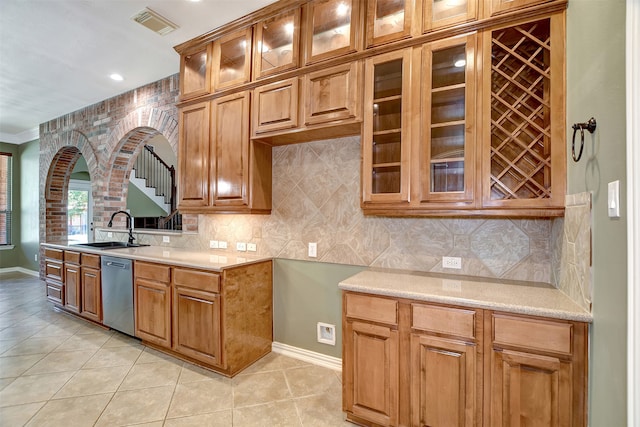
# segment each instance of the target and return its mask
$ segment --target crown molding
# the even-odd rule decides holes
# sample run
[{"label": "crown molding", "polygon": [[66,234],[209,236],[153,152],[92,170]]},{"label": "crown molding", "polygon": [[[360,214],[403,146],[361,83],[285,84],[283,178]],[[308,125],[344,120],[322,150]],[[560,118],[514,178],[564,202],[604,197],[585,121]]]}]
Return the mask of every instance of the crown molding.
[{"label": "crown molding", "polygon": [[19,133],[12,134],[10,133],[0,132],[0,142],[8,143],[17,145],[39,139],[39,126]]}]

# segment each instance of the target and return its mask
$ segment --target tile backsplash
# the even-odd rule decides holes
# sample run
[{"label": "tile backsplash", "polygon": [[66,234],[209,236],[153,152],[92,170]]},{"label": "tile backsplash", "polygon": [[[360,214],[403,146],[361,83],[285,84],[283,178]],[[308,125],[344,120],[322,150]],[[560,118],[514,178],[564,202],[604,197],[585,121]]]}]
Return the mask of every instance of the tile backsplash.
[{"label": "tile backsplash", "polygon": [[[256,242],[259,254],[283,258],[402,269],[552,283],[551,258],[552,220],[392,218],[364,216],[360,207],[360,137],[349,137],[273,148],[273,207],[271,215],[199,215],[198,234],[172,237],[171,246],[205,249],[209,247],[209,240],[223,240],[228,242],[228,251],[235,251],[236,242]],[[462,270],[442,269],[442,256],[462,257]],[[162,238],[158,235],[139,235],[140,242],[162,245]],[[317,242],[318,258],[308,258],[308,242]]]}]

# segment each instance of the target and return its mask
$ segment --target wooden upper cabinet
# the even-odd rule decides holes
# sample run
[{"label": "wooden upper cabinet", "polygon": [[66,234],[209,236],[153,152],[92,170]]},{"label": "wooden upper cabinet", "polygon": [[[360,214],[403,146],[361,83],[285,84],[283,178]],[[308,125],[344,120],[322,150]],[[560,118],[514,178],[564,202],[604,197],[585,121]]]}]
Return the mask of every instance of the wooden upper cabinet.
[{"label": "wooden upper cabinet", "polygon": [[255,31],[253,77],[256,79],[298,67],[300,51],[300,20],[301,12],[299,8],[281,14],[256,24]]},{"label": "wooden upper cabinet", "polygon": [[307,64],[334,57],[354,52],[359,48],[358,38],[360,34],[359,7],[361,2],[357,0],[316,0],[306,4],[306,31],[305,38],[306,60]]},{"label": "wooden upper cabinet", "polygon": [[211,168],[211,205],[219,206],[248,205],[248,194],[247,181],[249,173],[249,103],[250,96],[248,92],[241,92],[216,99],[212,102],[211,154],[214,162]]},{"label": "wooden upper cabinet", "polygon": [[417,0],[422,2],[423,33],[432,31],[477,19],[477,6],[478,0]]},{"label": "wooden upper cabinet", "polygon": [[179,176],[179,208],[194,208],[207,206],[209,201],[209,170],[210,102],[203,102],[183,108],[179,110],[179,166],[178,170]]},{"label": "wooden upper cabinet", "polygon": [[250,81],[251,69],[252,28],[245,29],[228,34],[213,42],[213,86],[216,91],[242,84]]},{"label": "wooden upper cabinet", "polygon": [[420,164],[416,169],[419,173],[420,202],[435,202],[461,202],[472,203],[474,194],[476,149],[475,132],[476,89],[475,84],[475,35],[471,35],[423,45],[422,70],[423,81],[422,100],[422,136],[419,140],[418,160]]},{"label": "wooden upper cabinet", "polygon": [[363,158],[362,179],[363,207],[371,203],[386,203],[409,202],[409,182],[410,172],[409,163],[412,117],[417,112],[411,109],[411,69],[412,57],[411,48],[369,58],[365,62],[364,126],[362,142]]},{"label": "wooden upper cabinet", "polygon": [[566,184],[565,109],[565,12],[550,17],[486,31],[483,40],[484,81],[483,118],[483,174],[483,208],[544,208],[557,209],[561,213],[564,207]]},{"label": "wooden upper cabinet", "polygon": [[210,43],[205,46],[195,49],[181,55],[180,64],[180,99],[183,100],[207,94],[211,92],[211,66],[212,44]]},{"label": "wooden upper cabinet", "polygon": [[354,61],[350,63],[309,73],[304,76],[305,98],[304,121],[307,126],[340,120],[344,120],[361,117],[361,104],[360,100],[362,95],[361,88],[361,62]]},{"label": "wooden upper cabinet", "polygon": [[370,47],[401,39],[411,35],[414,0],[370,0],[367,2],[366,19],[366,47]]},{"label": "wooden upper cabinet", "polygon": [[253,134],[256,135],[268,132],[278,131],[296,128],[299,123],[298,117],[299,105],[299,78],[295,77],[256,88],[254,91],[254,103],[252,111],[253,125]]},{"label": "wooden upper cabinet", "polygon": [[490,0],[485,8],[486,8],[485,15],[490,16],[494,16],[505,12],[509,12],[531,6],[539,5],[540,4],[551,1],[552,0]]}]

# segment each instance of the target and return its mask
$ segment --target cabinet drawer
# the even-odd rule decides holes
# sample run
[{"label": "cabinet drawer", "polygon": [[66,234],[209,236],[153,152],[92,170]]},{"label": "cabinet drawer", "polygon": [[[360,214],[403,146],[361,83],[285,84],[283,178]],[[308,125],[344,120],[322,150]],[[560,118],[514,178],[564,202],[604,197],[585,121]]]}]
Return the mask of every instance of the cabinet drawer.
[{"label": "cabinet drawer", "polygon": [[178,268],[174,268],[174,284],[178,286],[182,286],[205,291],[220,293],[220,278],[218,274],[210,272]]},{"label": "cabinet drawer", "polygon": [[100,261],[100,257],[99,255],[84,253],[81,256],[81,262],[83,266],[92,268],[99,269],[101,268]]},{"label": "cabinet drawer", "polygon": [[63,261],[63,251],[59,249],[49,248],[45,248],[45,258],[55,260]]},{"label": "cabinet drawer", "polygon": [[61,281],[63,280],[63,270],[62,263],[59,263],[51,261],[47,261],[45,267],[46,277],[49,278]]},{"label": "cabinet drawer", "polygon": [[493,314],[493,343],[499,345],[515,346],[526,349],[542,351],[549,351],[559,353],[568,354],[572,354],[572,324],[534,319],[527,319],[509,316]]},{"label": "cabinet drawer", "polygon": [[412,328],[418,329],[426,331],[451,335],[474,339],[476,338],[476,332],[475,328],[476,314],[474,310],[418,304],[412,304]]},{"label": "cabinet drawer", "polygon": [[397,312],[398,302],[391,299],[355,294],[346,294],[345,301],[345,312],[347,317],[384,323],[388,324],[397,325]]},{"label": "cabinet drawer", "polygon": [[144,278],[159,282],[162,282],[168,284],[170,283],[170,267],[165,265],[155,264],[137,261],[136,260],[134,268],[134,273],[136,278]]},{"label": "cabinet drawer", "polygon": [[64,251],[64,262],[67,263],[76,264],[80,264],[80,258],[81,254],[79,252],[71,251]]},{"label": "cabinet drawer", "polygon": [[61,304],[63,303],[64,294],[62,285],[54,282],[47,281],[46,286],[47,298],[52,301]]}]

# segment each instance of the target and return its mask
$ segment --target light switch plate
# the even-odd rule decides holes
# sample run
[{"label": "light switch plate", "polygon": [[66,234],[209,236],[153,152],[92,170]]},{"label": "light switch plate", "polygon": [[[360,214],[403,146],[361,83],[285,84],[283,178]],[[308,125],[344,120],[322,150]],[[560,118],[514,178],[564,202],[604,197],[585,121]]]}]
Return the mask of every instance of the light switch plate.
[{"label": "light switch plate", "polygon": [[316,258],[317,256],[317,243],[315,242],[310,242],[308,245],[308,256],[312,258]]},{"label": "light switch plate", "polygon": [[247,250],[245,242],[238,242],[236,243],[237,251],[245,252]]},{"label": "light switch plate", "polygon": [[608,216],[612,218],[619,218],[620,216],[619,184],[619,180],[608,183]]},{"label": "light switch plate", "polygon": [[217,240],[210,240],[210,248],[213,249],[217,249],[219,247],[218,242]]},{"label": "light switch plate", "polygon": [[170,243],[170,237],[168,236],[164,236],[162,237],[163,243]]},{"label": "light switch plate", "polygon": [[221,249],[227,249],[227,242],[225,241],[219,241],[219,246],[217,246]]},{"label": "light switch plate", "polygon": [[254,243],[247,243],[247,251],[252,252],[256,252],[257,250],[257,245]]}]

